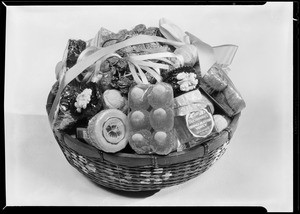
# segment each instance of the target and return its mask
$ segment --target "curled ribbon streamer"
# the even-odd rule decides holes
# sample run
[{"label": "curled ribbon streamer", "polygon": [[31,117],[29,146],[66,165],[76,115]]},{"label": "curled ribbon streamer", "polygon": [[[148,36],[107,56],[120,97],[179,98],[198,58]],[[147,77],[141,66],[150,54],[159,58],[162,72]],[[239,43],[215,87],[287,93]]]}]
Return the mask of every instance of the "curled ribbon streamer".
[{"label": "curled ribbon streamer", "polygon": [[140,66],[141,68],[149,73],[159,82],[161,82],[162,77],[160,75],[158,72],[151,68],[146,66]]},{"label": "curled ribbon streamer", "polygon": [[129,62],[129,64],[128,62],[129,68],[131,72],[131,74],[136,82],[139,84],[143,83],[142,82],[142,81],[137,74],[135,67],[132,63],[133,62]]},{"label": "curled ribbon streamer", "polygon": [[[165,58],[177,58],[179,57],[175,54],[170,52],[163,52],[161,53],[149,54],[143,55],[139,55],[127,57],[127,60],[132,60],[139,61],[146,60],[155,59],[166,62],[174,67],[176,65],[169,60]],[[166,69],[170,69],[165,66],[163,66],[165,70]]]},{"label": "curled ribbon streamer", "polygon": [[163,61],[173,66],[174,67],[176,67],[176,64],[165,58],[159,58],[160,61]]},{"label": "curled ribbon streamer", "polygon": [[133,61],[130,62],[137,68],[137,69],[139,73],[139,75],[143,84],[149,84],[149,83],[146,76],[139,66],[138,63],[137,63]]},{"label": "curled ribbon streamer", "polygon": [[132,60],[132,59],[128,61],[134,62],[139,65],[141,65],[155,68],[164,69],[169,69],[169,65],[158,63],[153,62],[149,61],[140,61]]},{"label": "curled ribbon streamer", "polygon": [[174,53],[168,52],[163,52],[161,53],[150,54],[142,55],[136,55],[128,57],[129,58],[135,60],[143,60],[154,59],[166,57],[177,57]]}]

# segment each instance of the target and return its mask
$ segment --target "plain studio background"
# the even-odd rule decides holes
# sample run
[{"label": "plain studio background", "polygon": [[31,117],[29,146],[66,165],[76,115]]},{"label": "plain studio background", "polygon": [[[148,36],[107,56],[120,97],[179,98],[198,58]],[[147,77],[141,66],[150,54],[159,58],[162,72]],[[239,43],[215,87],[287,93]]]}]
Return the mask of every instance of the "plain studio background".
[{"label": "plain studio background", "polygon": [[[6,163],[6,195],[7,205],[71,205],[78,206],[127,205],[131,206],[140,205],[175,205],[216,206],[220,205],[239,206],[264,206],[270,211],[292,211],[292,165],[293,156],[292,149],[292,87],[293,83],[292,48],[293,30],[292,3],[268,3],[262,6],[143,6],[43,7],[7,7],[5,90],[5,141]],[[130,29],[141,22],[147,26],[158,26],[158,20],[163,17],[167,18],[184,30],[192,33],[210,45],[234,44],[240,46],[231,66],[230,76],[247,103],[247,107],[242,113],[237,130],[224,156],[204,174],[183,184],[164,189],[151,195],[135,195],[117,193],[97,186],[84,177],[66,161],[51,132],[46,115],[45,106],[48,93],[55,80],[54,68],[57,62],[61,60],[67,41],[69,38],[87,40],[93,38],[101,26],[115,32],[121,29]]]}]

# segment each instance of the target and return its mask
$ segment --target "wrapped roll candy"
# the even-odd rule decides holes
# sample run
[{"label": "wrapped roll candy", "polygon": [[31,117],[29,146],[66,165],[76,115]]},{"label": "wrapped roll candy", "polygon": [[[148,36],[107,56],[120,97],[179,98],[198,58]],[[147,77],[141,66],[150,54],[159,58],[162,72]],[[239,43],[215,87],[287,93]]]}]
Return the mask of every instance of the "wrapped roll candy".
[{"label": "wrapped roll candy", "polygon": [[113,153],[117,152],[125,148],[128,142],[129,130],[128,120],[125,114],[119,110],[115,109],[107,109],[100,112],[92,118],[89,122],[87,129],[87,142],[97,148],[101,150],[106,152]]}]

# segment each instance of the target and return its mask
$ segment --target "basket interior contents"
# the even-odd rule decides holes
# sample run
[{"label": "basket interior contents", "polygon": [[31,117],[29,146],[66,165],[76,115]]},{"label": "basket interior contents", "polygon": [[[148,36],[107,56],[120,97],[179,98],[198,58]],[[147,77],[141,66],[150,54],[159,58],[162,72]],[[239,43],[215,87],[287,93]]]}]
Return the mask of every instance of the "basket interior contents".
[{"label": "basket interior contents", "polygon": [[[140,157],[151,155],[165,157],[187,150],[213,139],[229,126],[235,116],[245,108],[245,102],[228,75],[229,67],[236,50],[236,46],[226,46],[212,47],[190,34],[183,31],[178,27],[166,19],[161,19],[158,27],[147,27],[142,23],[129,30],[124,29],[114,33],[102,27],[95,37],[87,41],[79,39],[69,39],[62,60],[56,67],[56,81],[50,92],[53,98],[47,104],[47,109],[52,130],[72,136],[82,143],[91,146],[99,151],[110,154],[116,154],[121,153],[134,154]],[[221,48],[228,55],[216,56],[213,51]]]}]

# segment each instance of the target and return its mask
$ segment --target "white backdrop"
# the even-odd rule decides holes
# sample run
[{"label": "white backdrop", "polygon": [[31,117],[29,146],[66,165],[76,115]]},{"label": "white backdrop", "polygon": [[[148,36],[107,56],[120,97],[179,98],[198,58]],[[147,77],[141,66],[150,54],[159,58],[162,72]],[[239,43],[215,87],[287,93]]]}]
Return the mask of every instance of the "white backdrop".
[{"label": "white backdrop", "polygon": [[[123,6],[25,7],[7,7],[5,75],[5,128],[7,161],[6,166],[7,190],[7,203],[11,205],[170,205],[257,205],[276,210],[292,210],[292,112],[293,54],[292,3],[268,3],[262,6]],[[54,67],[61,60],[68,38],[87,40],[93,38],[99,29],[103,27],[115,32],[121,29],[128,29],[142,23],[148,26],[158,26],[158,20],[163,17],[167,18],[184,30],[196,35],[205,42],[213,46],[225,44],[234,44],[240,46],[231,66],[230,76],[248,105],[242,114],[237,131],[225,155],[206,173],[188,183],[163,190],[149,197],[139,198],[128,197],[96,187],[75,171],[64,159],[52,135],[47,122],[45,107],[47,96],[52,85],[55,81]],[[51,173],[46,169],[52,169]],[[64,197],[67,193],[68,199]],[[51,162],[48,157],[52,157]]]}]

